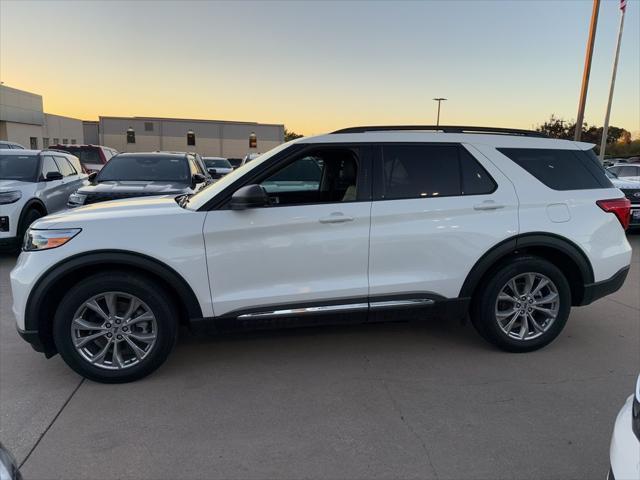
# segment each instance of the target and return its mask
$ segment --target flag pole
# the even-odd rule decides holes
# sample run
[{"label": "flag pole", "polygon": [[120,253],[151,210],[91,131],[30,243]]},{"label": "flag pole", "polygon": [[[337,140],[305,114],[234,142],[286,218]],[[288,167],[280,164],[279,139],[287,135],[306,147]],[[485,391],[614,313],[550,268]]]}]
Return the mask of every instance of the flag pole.
[{"label": "flag pole", "polygon": [[599,10],[600,4],[600,0],[594,0],[588,40],[587,43],[587,49],[583,74],[582,85],[580,96],[578,112],[575,128],[574,139],[576,141],[580,141],[581,137],[588,86],[592,59]]},{"label": "flag pole", "polygon": [[621,0],[620,6],[621,12],[618,36],[614,59],[609,95],[605,118],[602,132],[602,136],[599,157],[601,162],[603,162],[605,154],[608,132],[612,102],[614,92],[617,69],[618,63],[625,16],[626,10],[626,0]]}]

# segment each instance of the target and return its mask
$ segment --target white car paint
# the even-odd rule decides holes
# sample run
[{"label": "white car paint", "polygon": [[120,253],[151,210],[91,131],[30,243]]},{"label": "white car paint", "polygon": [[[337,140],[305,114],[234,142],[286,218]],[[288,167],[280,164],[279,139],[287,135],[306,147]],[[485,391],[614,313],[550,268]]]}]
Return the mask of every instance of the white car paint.
[{"label": "white car paint", "polygon": [[[388,131],[307,137],[284,144],[231,172],[193,197],[183,210],[172,198],[134,199],[92,205],[42,219],[32,227],[36,229],[81,228],[82,232],[62,247],[49,250],[22,253],[11,277],[17,326],[24,329],[24,311],[30,290],[47,269],[72,255],[102,249],[133,251],[158,259],[177,271],[193,289],[205,317],[219,316],[237,310],[273,304],[295,303],[414,291],[428,291],[450,299],[458,296],[464,280],[474,265],[491,247],[519,233],[548,232],[569,239],[579,246],[592,265],[596,281],[604,280],[630,264],[631,250],[617,217],[596,207],[595,200],[623,197],[617,188],[576,191],[557,191],[549,189],[495,149],[501,147],[518,147],[584,150],[591,145],[551,139],[504,135]],[[328,144],[366,144],[374,142],[443,142],[463,144],[496,180],[499,189],[489,195],[367,202],[345,202],[244,210],[198,210],[229,186],[278,153],[295,145]],[[345,216],[349,221],[334,223],[329,220]],[[485,209],[487,202],[499,205],[497,209]]]},{"label": "white car paint", "polygon": [[[9,204],[0,204],[0,216],[9,216],[9,231],[0,231],[0,239],[10,239],[16,237],[20,218],[25,206],[36,200],[44,205],[49,214],[66,208],[66,202],[69,194],[77,189],[86,181],[87,175],[82,174],[80,163],[76,157],[61,152],[30,150],[0,150],[0,155],[41,156],[47,156],[64,157],[72,163],[78,173],[73,175],[67,176],[60,180],[54,180],[46,181],[43,177],[40,169],[37,181],[0,180],[0,193],[19,191],[22,197],[17,201]],[[38,168],[42,169],[42,165]]]},{"label": "white car paint", "polygon": [[640,478],[640,439],[637,438],[632,429],[632,407],[635,396],[637,402],[640,402],[640,375],[637,380],[636,389],[634,395],[629,396],[617,416],[615,423],[610,446],[610,459],[611,469],[616,480],[636,480]]}]

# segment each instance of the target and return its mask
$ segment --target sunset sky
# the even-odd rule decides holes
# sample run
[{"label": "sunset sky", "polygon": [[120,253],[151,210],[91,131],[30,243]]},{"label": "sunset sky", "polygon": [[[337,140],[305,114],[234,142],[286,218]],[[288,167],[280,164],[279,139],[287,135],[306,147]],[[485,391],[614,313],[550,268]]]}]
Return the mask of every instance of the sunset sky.
[{"label": "sunset sky", "polygon": [[[87,119],[103,116],[162,116],[284,123],[288,128],[307,135],[359,124],[435,124],[436,105],[432,97],[446,97],[440,123],[531,128],[553,115],[575,120],[592,2],[588,0],[548,1],[284,2],[147,1],[131,2],[0,1],[0,80],[9,86],[42,94],[46,112]],[[640,131],[640,0],[629,0],[611,123],[636,133]],[[603,123],[619,17],[618,0],[602,0],[585,121],[599,125]]]}]

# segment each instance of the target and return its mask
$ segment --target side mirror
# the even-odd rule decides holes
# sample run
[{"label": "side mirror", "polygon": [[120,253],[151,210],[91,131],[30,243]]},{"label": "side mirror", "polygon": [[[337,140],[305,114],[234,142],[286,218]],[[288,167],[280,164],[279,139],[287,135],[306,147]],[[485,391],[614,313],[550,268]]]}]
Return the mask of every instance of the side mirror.
[{"label": "side mirror", "polygon": [[208,171],[209,174],[213,176],[215,176],[217,174],[217,170],[214,168],[209,168]]},{"label": "side mirror", "polygon": [[98,172],[94,172],[96,171],[89,173],[88,178],[89,182],[93,184],[97,176]]},{"label": "side mirror", "polygon": [[53,172],[48,172],[46,176],[46,181],[50,181],[59,180],[63,179],[63,175],[60,172],[56,171],[51,171]]},{"label": "side mirror", "polygon": [[242,210],[252,208],[267,206],[270,202],[266,190],[260,185],[254,184],[245,186],[237,190],[231,197],[230,206],[232,210]]},{"label": "side mirror", "polygon": [[197,184],[205,182],[206,179],[204,175],[200,174],[194,174],[192,177],[192,181],[193,185],[197,185]]}]

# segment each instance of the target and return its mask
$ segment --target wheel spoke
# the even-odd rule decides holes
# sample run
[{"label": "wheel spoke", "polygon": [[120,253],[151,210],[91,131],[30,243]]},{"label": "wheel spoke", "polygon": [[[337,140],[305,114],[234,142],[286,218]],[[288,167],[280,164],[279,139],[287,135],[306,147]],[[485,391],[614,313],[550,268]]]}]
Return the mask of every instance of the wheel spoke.
[{"label": "wheel spoke", "polygon": [[513,296],[508,294],[503,290],[499,295],[498,298],[499,301],[505,301],[515,303],[519,300]]},{"label": "wheel spoke", "polygon": [[155,333],[145,334],[131,332],[127,335],[125,335],[125,338],[129,337],[139,341],[141,341],[145,343],[150,343],[154,341],[156,337]]},{"label": "wheel spoke", "polygon": [[534,299],[533,305],[540,305],[547,304],[552,302],[558,298],[558,294],[554,292],[550,293],[544,297],[536,299]]},{"label": "wheel spoke", "polygon": [[528,316],[526,315],[522,315],[522,320],[521,327],[519,333],[519,337],[522,341],[525,338],[527,334],[529,329]]},{"label": "wheel spoke", "polygon": [[76,318],[73,322],[73,328],[77,330],[87,330],[92,331],[99,330],[103,330],[106,328],[101,325],[94,324],[87,321],[81,318]]},{"label": "wheel spoke", "polygon": [[123,319],[125,322],[131,319],[132,316],[140,305],[140,303],[138,299],[134,297],[133,296],[130,300],[129,306],[128,306],[127,310],[123,316]]},{"label": "wheel spoke", "polygon": [[526,295],[530,294],[534,284],[536,277],[533,273],[529,273],[525,275],[525,283],[524,287],[523,294]]},{"label": "wheel spoke", "polygon": [[109,320],[109,316],[100,306],[95,299],[94,299],[84,305],[88,308],[98,314],[104,321],[108,321]]},{"label": "wheel spoke", "polygon": [[112,363],[119,368],[122,368],[124,364],[120,356],[119,349],[119,345],[120,341],[114,340],[113,345],[112,359]]},{"label": "wheel spoke", "polygon": [[509,281],[508,284],[507,284],[512,291],[515,295],[516,297],[520,296],[520,292],[518,290],[516,285],[515,278]]},{"label": "wheel spoke", "polygon": [[142,349],[137,345],[127,336],[123,337],[133,351],[136,357],[136,358],[140,359],[145,355],[145,351]]},{"label": "wheel spoke", "polygon": [[136,317],[131,319],[125,322],[125,325],[130,325],[143,321],[150,321],[155,319],[155,318],[152,313],[148,312],[146,312]]},{"label": "wheel spoke", "polygon": [[532,308],[543,313],[549,317],[553,318],[557,314],[552,310],[547,308],[543,308],[536,305],[532,305]]},{"label": "wheel spoke", "polygon": [[84,346],[91,341],[106,335],[106,331],[100,331],[100,332],[83,337],[77,338],[75,340],[75,344],[76,348],[80,348]]},{"label": "wheel spoke", "polygon": [[90,359],[91,363],[97,363],[104,359],[109,348],[112,344],[112,340],[110,339],[109,339],[101,351]]},{"label": "wheel spoke", "polygon": [[514,308],[508,311],[498,311],[496,314],[496,315],[499,319],[503,319],[512,315],[519,312],[519,310],[520,309]]},{"label": "wheel spoke", "polygon": [[538,284],[534,290],[531,293],[532,296],[536,295],[540,290],[549,284],[549,280],[542,278],[540,278]]},{"label": "wheel spoke", "polygon": [[115,317],[117,312],[116,311],[117,307],[116,298],[116,294],[114,293],[108,293],[104,295],[105,301],[107,305],[108,310],[111,317]]},{"label": "wheel spoke", "polygon": [[543,333],[544,331],[544,329],[538,323],[530,313],[527,313],[527,316],[528,320],[536,331],[536,332]]},{"label": "wheel spoke", "polygon": [[508,333],[510,333],[512,330],[515,324],[515,323],[519,316],[519,314],[517,311],[511,318],[507,324],[504,328],[504,330]]}]

